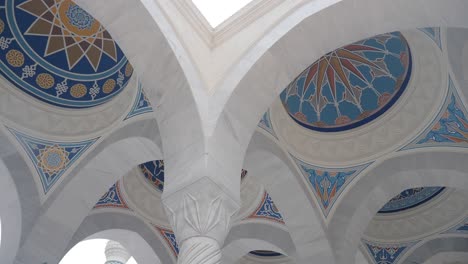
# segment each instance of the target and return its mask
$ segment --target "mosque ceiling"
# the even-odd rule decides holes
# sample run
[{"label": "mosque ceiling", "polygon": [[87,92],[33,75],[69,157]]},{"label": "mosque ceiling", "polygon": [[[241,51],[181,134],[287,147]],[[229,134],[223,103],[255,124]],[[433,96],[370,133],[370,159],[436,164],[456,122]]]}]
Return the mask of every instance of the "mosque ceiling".
[{"label": "mosque ceiling", "polygon": [[0,47],[2,51],[0,59],[0,74],[12,83],[20,90],[46,103],[66,108],[87,108],[103,104],[121,92],[126,86],[133,72],[132,66],[127,60],[122,51],[102,24],[71,0],[50,1],[46,0],[1,0],[0,5]]}]

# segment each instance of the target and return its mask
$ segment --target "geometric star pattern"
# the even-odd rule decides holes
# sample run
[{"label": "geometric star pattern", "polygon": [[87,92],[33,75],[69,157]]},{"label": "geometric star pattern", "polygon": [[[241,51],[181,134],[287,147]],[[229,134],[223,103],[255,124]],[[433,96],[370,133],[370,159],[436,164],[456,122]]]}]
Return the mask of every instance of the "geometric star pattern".
[{"label": "geometric star pattern", "polygon": [[44,194],[47,194],[54,185],[68,169],[97,139],[88,140],[79,142],[54,142],[29,136],[11,128],[7,128],[17,139],[27,154],[35,168],[39,176],[43,188]]},{"label": "geometric star pattern", "polygon": [[71,0],[0,0],[0,36],[0,74],[14,86],[24,92],[44,102],[57,106],[69,108],[86,108],[95,106],[105,103],[122,91],[126,86],[133,73],[133,68],[121,50],[104,27],[94,18]]},{"label": "geometric star pattern", "polygon": [[290,117],[300,125],[306,128],[321,132],[338,132],[358,127],[372,121],[389,109],[398,99],[404,91],[410,79],[412,65],[410,49],[406,40],[400,32],[393,32],[372,37],[337,49],[321,57],[296,78],[280,95],[283,104]]},{"label": "geometric star pattern", "polygon": [[73,69],[81,59],[86,58],[96,72],[103,53],[117,62],[117,49],[114,41],[106,29],[95,19],[88,13],[71,1],[28,0],[17,6],[21,9],[34,16],[35,20],[24,34],[27,35],[47,37],[47,48],[43,55],[46,57],[61,51],[65,52],[68,59],[68,66],[69,70]]}]

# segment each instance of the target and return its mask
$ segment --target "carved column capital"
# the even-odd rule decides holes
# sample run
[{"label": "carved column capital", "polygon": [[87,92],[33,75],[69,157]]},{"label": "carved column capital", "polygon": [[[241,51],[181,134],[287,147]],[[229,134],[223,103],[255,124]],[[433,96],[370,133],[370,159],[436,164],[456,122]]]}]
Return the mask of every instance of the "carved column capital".
[{"label": "carved column capital", "polygon": [[192,238],[203,237],[211,239],[217,242],[220,248],[223,244],[226,236],[230,229],[231,221],[234,214],[238,211],[240,206],[220,188],[220,187],[207,177],[205,177],[166,197],[163,197],[163,202],[168,217],[174,230],[178,243],[183,246],[185,241]]}]

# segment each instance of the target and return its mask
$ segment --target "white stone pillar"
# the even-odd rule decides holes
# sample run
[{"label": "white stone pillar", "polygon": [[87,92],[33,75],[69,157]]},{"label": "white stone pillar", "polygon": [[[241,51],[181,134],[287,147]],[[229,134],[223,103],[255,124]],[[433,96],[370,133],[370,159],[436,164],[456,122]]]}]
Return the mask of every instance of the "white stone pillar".
[{"label": "white stone pillar", "polygon": [[178,264],[216,264],[221,263],[221,249],[228,231],[229,233],[232,218],[239,208],[239,205],[233,200],[215,183],[209,177],[204,177],[188,186],[164,198],[163,202],[166,208],[167,214],[172,225],[180,248],[178,260]]},{"label": "white stone pillar", "polygon": [[106,260],[105,264],[124,264],[129,260],[130,256],[129,252],[119,243],[114,241],[109,241],[106,246],[105,250]]}]

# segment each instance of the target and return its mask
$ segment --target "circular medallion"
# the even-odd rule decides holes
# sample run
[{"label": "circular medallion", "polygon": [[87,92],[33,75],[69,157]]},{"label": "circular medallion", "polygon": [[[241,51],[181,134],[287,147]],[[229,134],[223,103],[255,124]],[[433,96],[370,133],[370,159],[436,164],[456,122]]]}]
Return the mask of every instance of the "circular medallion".
[{"label": "circular medallion", "polygon": [[375,119],[391,107],[405,90],[411,75],[411,53],[406,39],[398,32],[380,35],[348,45],[333,51],[322,57],[305,70],[294,82],[289,85],[281,95],[281,99],[287,112],[299,125],[312,130],[323,132],[335,132],[347,130],[361,126]]},{"label": "circular medallion", "polygon": [[442,192],[446,188],[442,187],[422,187],[420,188],[408,189],[404,191],[395,197],[385,204],[383,208],[377,212],[381,214],[388,213],[392,213],[399,212],[413,208],[423,204],[429,201],[434,198]]},{"label": "circular medallion", "polygon": [[57,173],[65,168],[69,160],[68,155],[64,148],[57,146],[49,146],[44,149],[40,151],[38,166],[46,173],[51,174]]},{"label": "circular medallion", "polygon": [[[0,46],[3,56],[0,55],[0,73],[17,87],[23,91],[43,101],[53,105],[69,108],[86,108],[96,106],[108,101],[124,89],[132,75],[133,71],[124,54],[105,28],[90,14],[70,0],[43,1],[29,0],[4,0],[4,8],[0,9]],[[108,82],[113,79],[114,85]]]}]

